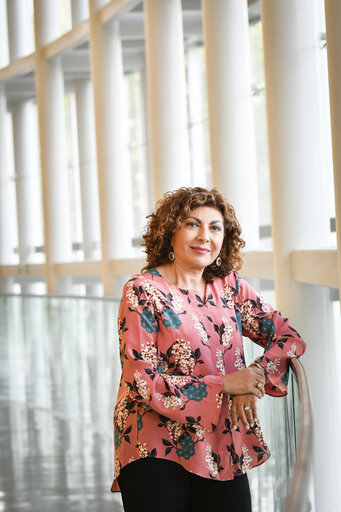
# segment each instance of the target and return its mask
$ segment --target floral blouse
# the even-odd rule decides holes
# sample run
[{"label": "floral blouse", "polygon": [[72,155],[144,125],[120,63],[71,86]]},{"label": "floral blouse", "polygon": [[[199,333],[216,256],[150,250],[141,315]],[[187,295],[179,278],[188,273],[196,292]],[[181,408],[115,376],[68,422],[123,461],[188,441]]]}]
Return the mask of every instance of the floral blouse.
[{"label": "floral blouse", "polygon": [[305,344],[296,330],[234,270],[224,278],[216,278],[206,285],[205,301],[193,290],[180,289],[163,278],[155,268],[147,272],[136,275],[125,284],[119,312],[118,324],[122,373],[114,414],[115,471],[112,492],[119,491],[117,478],[125,465],[142,457],[155,457],[177,462],[187,470],[203,477],[219,480],[229,480],[266,461],[270,455],[258,422],[248,429],[240,422],[236,431],[231,426],[231,397],[223,392],[222,376],[245,368],[242,336],[246,336],[264,348],[264,354],[255,360],[264,368],[266,378],[265,392],[273,396],[286,396],[289,372],[288,359],[304,353]]}]

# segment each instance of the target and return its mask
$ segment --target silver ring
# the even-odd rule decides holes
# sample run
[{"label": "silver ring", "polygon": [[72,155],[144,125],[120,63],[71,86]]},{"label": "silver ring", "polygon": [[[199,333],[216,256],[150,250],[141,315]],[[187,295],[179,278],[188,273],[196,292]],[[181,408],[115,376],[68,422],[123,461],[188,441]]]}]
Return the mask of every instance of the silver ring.
[{"label": "silver ring", "polygon": [[250,405],[246,406],[244,408],[245,411],[250,410],[252,410],[252,406]]}]

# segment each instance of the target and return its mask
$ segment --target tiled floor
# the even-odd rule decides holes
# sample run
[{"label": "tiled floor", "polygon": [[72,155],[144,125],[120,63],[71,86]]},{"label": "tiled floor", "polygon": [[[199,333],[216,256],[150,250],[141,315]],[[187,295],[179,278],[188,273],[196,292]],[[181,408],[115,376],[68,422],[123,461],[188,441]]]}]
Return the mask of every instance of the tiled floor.
[{"label": "tiled floor", "polygon": [[120,496],[110,492],[113,471],[112,410],[119,369],[114,366],[116,305],[108,301],[85,301],[72,299],[12,298],[0,299],[0,511],[32,511],[36,512],[93,511],[121,511]]}]

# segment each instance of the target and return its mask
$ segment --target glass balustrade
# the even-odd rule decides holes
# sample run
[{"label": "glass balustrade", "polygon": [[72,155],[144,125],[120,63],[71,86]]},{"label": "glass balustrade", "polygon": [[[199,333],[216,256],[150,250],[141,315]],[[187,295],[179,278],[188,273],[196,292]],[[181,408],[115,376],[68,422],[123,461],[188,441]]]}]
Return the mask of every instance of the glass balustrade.
[{"label": "glass balustrade", "polygon": [[[120,367],[116,323],[119,302],[105,299],[7,296],[0,297],[0,511],[14,510],[57,511],[122,511],[120,495],[110,493],[113,470],[112,412],[120,376]],[[283,399],[266,397],[259,402],[259,414],[265,438],[273,454],[269,462],[249,472],[253,500],[254,512],[268,512],[279,511],[285,497],[295,456],[296,431],[298,419],[296,383],[291,379],[289,396]],[[258,347],[245,339],[245,347],[249,363],[255,357]]]},{"label": "glass balustrade", "polygon": [[[258,402],[258,413],[265,439],[271,452],[271,457],[266,463],[250,471],[249,478],[253,503],[253,512],[280,512],[283,507],[288,490],[293,467],[295,463],[295,457],[297,441],[299,430],[299,400],[297,384],[291,370],[288,385],[288,395],[282,398],[266,396]],[[263,352],[261,348],[251,342],[248,338],[244,338],[244,346],[247,363],[249,364],[259,355]]]}]

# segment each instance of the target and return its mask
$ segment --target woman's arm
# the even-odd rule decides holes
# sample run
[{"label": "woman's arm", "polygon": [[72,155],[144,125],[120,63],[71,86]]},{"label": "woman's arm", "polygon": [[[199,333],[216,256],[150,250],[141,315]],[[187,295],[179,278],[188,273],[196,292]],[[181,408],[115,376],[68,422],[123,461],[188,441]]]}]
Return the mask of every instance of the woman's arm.
[{"label": "woman's arm", "polygon": [[275,396],[283,396],[287,394],[287,385],[289,374],[289,360],[293,357],[298,357],[304,353],[306,345],[299,334],[289,323],[288,319],[282,317],[280,312],[276,310],[261,297],[244,279],[240,278],[237,272],[234,272],[236,277],[236,307],[240,310],[240,315],[242,334],[263,347],[264,351],[263,355],[257,358],[254,363],[264,370],[265,376],[265,392],[270,395]]},{"label": "woman's arm", "polygon": [[227,375],[223,376],[223,391],[228,394],[233,395],[237,395],[241,394],[250,393],[254,394],[256,397],[261,398],[264,394],[265,375],[264,371],[256,366],[251,366],[249,367],[232,373]]}]

